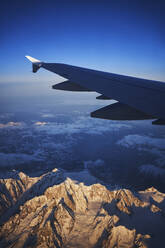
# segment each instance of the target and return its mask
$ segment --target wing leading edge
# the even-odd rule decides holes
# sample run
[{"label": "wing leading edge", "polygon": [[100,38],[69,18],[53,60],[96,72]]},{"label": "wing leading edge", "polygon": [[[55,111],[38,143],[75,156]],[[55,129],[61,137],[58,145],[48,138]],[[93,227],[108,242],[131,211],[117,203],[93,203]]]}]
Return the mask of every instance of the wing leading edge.
[{"label": "wing leading edge", "polygon": [[[53,86],[53,88],[58,89],[78,91],[95,91],[99,93],[104,96],[103,99],[112,99],[116,100],[120,102],[117,106],[111,105],[106,108],[106,115],[108,118],[103,115],[99,114],[99,117],[98,116],[98,110],[92,113],[91,116],[95,117],[109,119],[119,119],[123,120],[140,119],[161,119],[158,121],[152,123],[155,124],[161,124],[165,122],[165,83],[157,81],[142,79],[105,72],[98,71],[79,67],[65,64],[55,63],[48,63],[42,62],[33,58],[29,56],[26,56],[32,63],[33,72],[35,72],[41,67],[47,70],[55,73],[67,79],[69,81],[66,81],[60,85]],[[118,114],[113,114],[118,110]],[[97,116],[94,115],[97,113]]]}]

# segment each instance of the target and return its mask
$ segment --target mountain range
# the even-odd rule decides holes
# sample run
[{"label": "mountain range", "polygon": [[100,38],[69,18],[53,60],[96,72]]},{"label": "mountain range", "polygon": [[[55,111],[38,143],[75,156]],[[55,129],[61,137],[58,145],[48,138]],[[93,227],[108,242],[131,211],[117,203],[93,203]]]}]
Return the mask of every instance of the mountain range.
[{"label": "mountain range", "polygon": [[0,248],[6,248],[45,247],[70,248],[74,247],[79,248],[114,248],[118,247],[127,248],[133,248],[162,247],[165,242],[164,232],[165,224],[165,194],[160,192],[154,188],[149,188],[143,191],[134,192],[129,189],[122,189],[110,190],[100,184],[95,184],[87,186],[83,183],[79,183],[67,177],[63,171],[58,169],[53,169],[52,171],[38,177],[30,177],[22,172],[12,171],[7,178],[0,179]]}]

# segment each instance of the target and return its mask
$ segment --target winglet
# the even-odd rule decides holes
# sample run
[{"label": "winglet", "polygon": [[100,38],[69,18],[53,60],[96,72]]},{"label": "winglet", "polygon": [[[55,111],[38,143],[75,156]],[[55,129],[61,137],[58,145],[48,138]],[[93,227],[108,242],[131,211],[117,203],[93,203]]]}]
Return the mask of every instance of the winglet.
[{"label": "winglet", "polygon": [[43,61],[42,63],[41,61],[34,58],[30,56],[26,55],[25,57],[32,62],[32,69],[34,70],[32,70],[34,73],[38,71],[38,70],[42,65]]},{"label": "winglet", "polygon": [[34,58],[30,56],[26,55],[25,57],[33,63],[36,63],[41,62],[41,61]]}]

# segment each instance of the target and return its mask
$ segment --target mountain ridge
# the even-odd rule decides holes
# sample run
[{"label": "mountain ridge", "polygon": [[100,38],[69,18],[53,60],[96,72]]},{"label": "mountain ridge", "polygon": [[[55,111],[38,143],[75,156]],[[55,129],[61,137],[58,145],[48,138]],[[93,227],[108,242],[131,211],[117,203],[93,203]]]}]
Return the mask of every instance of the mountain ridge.
[{"label": "mountain ridge", "polygon": [[165,194],[158,191],[153,187],[136,193],[136,194],[127,189],[122,189],[110,191],[104,186],[100,184],[94,184],[86,187],[83,183],[77,183],[69,178],[66,178],[64,173],[57,169],[38,177],[30,177],[21,172],[14,172],[9,179],[0,179],[0,247],[64,247],[68,248],[75,247],[95,247],[93,248],[102,247],[108,248],[115,247],[125,247],[129,248],[134,247],[160,247],[165,240],[163,236],[164,227],[165,199]]}]

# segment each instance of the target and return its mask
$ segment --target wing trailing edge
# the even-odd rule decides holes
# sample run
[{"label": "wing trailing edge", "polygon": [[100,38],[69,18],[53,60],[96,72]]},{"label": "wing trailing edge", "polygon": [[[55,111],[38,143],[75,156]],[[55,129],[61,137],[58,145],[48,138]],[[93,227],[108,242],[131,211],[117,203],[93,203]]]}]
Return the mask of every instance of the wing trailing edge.
[{"label": "wing trailing edge", "polygon": [[141,120],[150,119],[154,119],[154,117],[140,111],[127,105],[118,102],[113,104],[112,104],[97,110],[91,113],[91,117],[99,118],[103,119],[114,120]]}]

